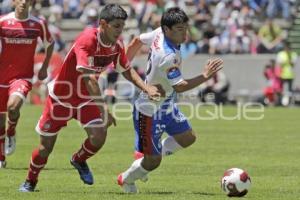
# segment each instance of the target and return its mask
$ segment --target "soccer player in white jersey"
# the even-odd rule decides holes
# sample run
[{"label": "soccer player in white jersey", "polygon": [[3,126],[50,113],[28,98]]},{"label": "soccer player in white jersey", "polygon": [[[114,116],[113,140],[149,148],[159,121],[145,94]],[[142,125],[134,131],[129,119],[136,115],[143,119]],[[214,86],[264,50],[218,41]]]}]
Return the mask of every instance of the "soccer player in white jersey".
[{"label": "soccer player in white jersey", "polygon": [[[133,116],[136,139],[135,147],[136,151],[136,159],[129,168],[118,176],[118,184],[123,187],[124,192],[129,193],[136,193],[137,189],[135,183],[137,179],[147,180],[147,174],[155,169],[160,165],[163,155],[170,155],[181,149],[189,146],[195,142],[196,138],[195,133],[184,115],[180,111],[174,102],[176,93],[184,92],[196,87],[216,74],[222,67],[223,61],[220,59],[212,59],[208,61],[202,73],[193,78],[185,80],[182,76],[180,69],[181,67],[180,44],[185,41],[188,25],[188,17],[180,8],[176,7],[167,10],[163,15],[161,21],[161,27],[149,33],[142,34],[131,42],[128,47],[127,56],[131,60],[139,49],[145,44],[151,47],[148,59],[146,81],[149,84],[160,84],[165,91],[166,96],[161,98],[160,102],[155,102],[149,99],[143,91],[136,101]],[[164,131],[169,135],[161,143],[161,137]]]},{"label": "soccer player in white jersey", "polygon": [[[0,168],[4,168],[6,164],[5,154],[9,155],[14,152],[16,144],[15,131],[20,114],[20,109],[29,91],[31,90],[32,86],[31,80],[33,76],[33,69],[35,49],[39,38],[43,41],[46,51],[46,57],[39,72],[38,77],[41,81],[47,77],[47,70],[53,50],[54,43],[46,24],[44,21],[29,14],[29,8],[33,0],[12,0],[16,10],[0,17]],[[7,130],[5,129],[6,117],[6,112],[8,116],[8,125]],[[4,143],[6,144],[4,152]]]}]

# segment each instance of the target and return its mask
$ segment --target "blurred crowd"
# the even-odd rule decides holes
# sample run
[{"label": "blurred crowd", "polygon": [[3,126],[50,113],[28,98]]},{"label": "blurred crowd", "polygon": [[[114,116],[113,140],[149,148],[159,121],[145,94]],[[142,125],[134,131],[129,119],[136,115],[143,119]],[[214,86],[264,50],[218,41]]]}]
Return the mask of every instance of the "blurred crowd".
[{"label": "blurred crowd", "polygon": [[[253,54],[260,53],[277,53],[284,47],[282,42],[286,36],[285,28],[289,25],[290,20],[293,16],[295,11],[295,0],[167,0],[127,0],[127,10],[130,17],[130,30],[124,35],[125,44],[134,35],[155,29],[160,25],[160,18],[163,12],[169,7],[178,6],[182,8],[191,17],[190,24],[189,35],[186,42],[182,47],[183,57],[198,53],[221,54],[225,54],[229,53],[238,54],[249,53]],[[50,25],[50,29],[53,34],[56,41],[56,50],[59,51],[63,50],[65,46],[60,34],[61,22],[65,19],[78,19],[87,26],[97,26],[97,21],[98,13],[102,6],[113,1],[105,0],[36,0],[33,13],[38,16],[41,10],[48,10],[47,16],[42,13],[48,20]],[[12,11],[11,0],[3,0],[1,7],[1,14]],[[121,4],[126,1],[120,1]]]},{"label": "blurred crowd", "polygon": [[[35,0],[34,5],[31,11],[33,15],[43,18],[48,21],[49,29],[55,41],[55,50],[50,79],[54,77],[58,68],[61,64],[64,56],[69,49],[68,42],[62,38],[63,22],[72,19],[81,24],[79,27],[98,27],[98,14],[102,7],[107,3],[119,3],[123,5],[129,16],[126,29],[123,35],[125,44],[129,42],[134,36],[144,32],[150,31],[160,26],[160,19],[163,12],[170,7],[178,6],[184,10],[190,17],[190,26],[187,40],[181,47],[183,58],[196,54],[253,54],[268,53],[277,54],[277,58],[269,61],[265,69],[264,74],[268,82],[264,92],[266,104],[273,104],[277,105],[284,104],[285,96],[289,101],[292,90],[293,75],[289,74],[288,70],[294,66],[297,55],[291,52],[285,41],[287,35],[287,31],[296,12],[296,0],[125,0],[120,1],[100,0]],[[226,103],[228,99],[228,92],[230,87],[230,83],[224,73],[219,73],[213,80],[200,88],[198,96],[200,101],[209,101],[212,94],[215,103]],[[118,78],[111,69],[101,75],[107,87],[105,92],[112,103],[116,101],[115,96],[117,88],[115,84]],[[2,0],[0,10],[0,14],[4,14],[12,11],[11,0]],[[43,56],[43,49],[39,48],[36,60],[36,66],[38,67]],[[33,95],[31,101],[38,104],[41,100],[40,95]],[[142,49],[141,54],[147,54],[149,49]],[[143,75],[143,71],[137,68],[141,75]],[[37,84],[37,91],[41,89]],[[79,32],[82,30],[73,30]]]}]

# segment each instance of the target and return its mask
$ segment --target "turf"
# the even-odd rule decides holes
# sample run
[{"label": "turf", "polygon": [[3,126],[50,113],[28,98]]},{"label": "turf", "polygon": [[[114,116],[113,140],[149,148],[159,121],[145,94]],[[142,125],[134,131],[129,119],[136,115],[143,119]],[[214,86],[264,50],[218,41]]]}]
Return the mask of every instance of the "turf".
[{"label": "turf", "polygon": [[[132,121],[119,120],[117,127],[110,128],[107,141],[100,153],[90,159],[89,164],[94,174],[95,182],[93,186],[84,185],[79,178],[78,174],[69,163],[70,155],[80,147],[85,134],[75,121],[71,121],[67,127],[61,131],[54,150],[49,159],[46,169],[42,171],[37,188],[37,192],[26,194],[17,191],[18,187],[25,179],[32,149],[37,146],[39,139],[38,135],[33,131],[41,112],[42,107],[26,106],[22,109],[22,115],[18,128],[17,149],[14,155],[7,157],[8,165],[6,169],[0,169],[0,200],[35,199],[51,200],[56,199],[83,199],[87,200],[98,199],[140,199],[147,200],[162,199],[166,200],[171,199],[203,200],[208,199],[227,199],[220,187],[220,178],[225,170],[232,167],[238,167],[247,170],[252,180],[252,188],[244,199],[266,200],[283,199],[299,199],[300,193],[300,172],[299,167],[300,141],[299,108],[268,108],[264,110],[264,119],[256,121],[247,120],[243,118],[234,120],[217,119],[213,120],[201,120],[194,118],[190,121],[198,136],[197,142],[191,147],[174,155],[164,158],[160,168],[150,174],[150,179],[148,183],[137,182],[140,192],[136,195],[125,195],[121,193],[121,189],[116,183],[117,174],[128,167],[132,161],[133,143],[134,139]],[[235,116],[237,111],[237,107],[225,107],[224,116]],[[199,111],[204,115],[210,108],[204,107]],[[184,109],[187,115],[188,110]]]}]

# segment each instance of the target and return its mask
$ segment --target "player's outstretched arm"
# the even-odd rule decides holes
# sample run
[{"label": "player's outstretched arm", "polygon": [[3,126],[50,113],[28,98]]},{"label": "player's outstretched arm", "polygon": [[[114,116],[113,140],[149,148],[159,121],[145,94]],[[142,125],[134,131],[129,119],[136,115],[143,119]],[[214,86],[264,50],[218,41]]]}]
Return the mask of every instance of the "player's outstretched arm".
[{"label": "player's outstretched arm", "polygon": [[145,92],[149,95],[150,99],[155,100],[159,100],[160,97],[165,95],[165,91],[158,85],[159,86],[146,85],[144,82],[133,68],[130,68],[130,69],[122,73],[125,78],[129,81],[131,82],[139,88]]},{"label": "player's outstretched arm", "polygon": [[51,57],[53,53],[54,47],[54,42],[52,42],[52,43],[48,45],[45,52],[46,56],[42,65],[41,69],[39,71],[38,76],[39,80],[45,80],[43,79],[47,78],[47,71]]},{"label": "player's outstretched arm", "polygon": [[116,125],[116,121],[109,111],[108,107],[105,102],[101,96],[101,93],[100,88],[98,84],[98,81],[94,73],[93,74],[90,70],[82,69],[80,70],[84,73],[83,78],[83,79],[87,89],[90,95],[94,101],[97,105],[102,115],[102,120],[103,118],[104,123],[108,123],[106,125],[107,128],[113,124],[115,127]]},{"label": "player's outstretched arm", "polygon": [[126,51],[126,55],[129,61],[132,61],[135,56],[139,50],[143,45],[143,44],[139,37],[135,37],[129,44],[127,47]]},{"label": "player's outstretched arm", "polygon": [[127,47],[126,51],[126,55],[128,59],[128,60],[132,61],[135,56],[139,50],[144,45],[148,46],[150,47],[155,37],[157,32],[161,31],[160,28],[159,28],[147,33],[144,33],[136,37],[131,41]]},{"label": "player's outstretched arm", "polygon": [[178,93],[187,91],[196,87],[203,83],[212,77],[220,70],[223,68],[223,60],[218,58],[216,59],[209,59],[201,75],[198,76],[191,79],[189,79],[182,81],[172,87],[176,90],[174,91],[178,92]]}]

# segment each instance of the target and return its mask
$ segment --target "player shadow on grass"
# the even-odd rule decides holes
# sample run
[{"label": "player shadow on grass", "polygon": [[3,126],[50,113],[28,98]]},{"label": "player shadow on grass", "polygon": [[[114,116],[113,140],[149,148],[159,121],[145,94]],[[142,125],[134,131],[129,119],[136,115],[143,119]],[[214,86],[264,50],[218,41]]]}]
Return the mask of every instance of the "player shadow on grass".
[{"label": "player shadow on grass", "polygon": [[101,192],[104,193],[109,194],[124,195],[137,195],[139,194],[144,195],[173,195],[177,192],[167,191],[149,191],[143,192],[139,191],[138,194],[132,194],[125,193],[120,191],[121,192],[108,191],[110,192]]},{"label": "player shadow on grass", "polygon": [[[140,191],[137,195],[139,194],[144,195],[169,195],[180,194],[178,193],[183,194],[179,192],[165,191],[148,191],[142,192]],[[199,195],[204,196],[216,196],[220,194],[215,193],[199,192],[188,192],[187,194]],[[133,195],[131,194],[127,194],[123,192],[103,192],[109,194],[126,195]]]},{"label": "player shadow on grass", "polygon": [[200,192],[191,192],[192,194],[204,196],[216,196],[220,194],[214,193]]}]

